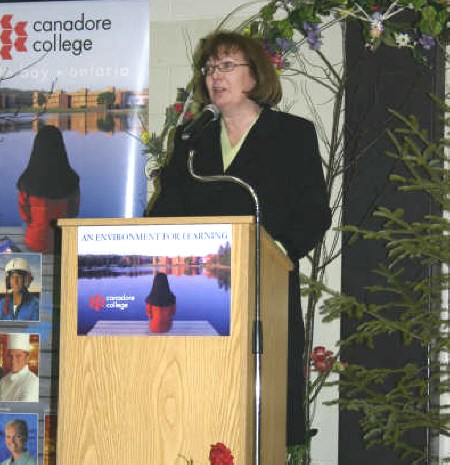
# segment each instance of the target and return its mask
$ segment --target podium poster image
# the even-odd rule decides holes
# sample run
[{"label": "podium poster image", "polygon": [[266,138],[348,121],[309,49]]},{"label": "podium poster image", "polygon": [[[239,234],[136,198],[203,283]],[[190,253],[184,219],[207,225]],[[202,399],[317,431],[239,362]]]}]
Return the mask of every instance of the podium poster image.
[{"label": "podium poster image", "polygon": [[232,233],[230,224],[197,224],[193,225],[133,225],[111,226],[82,226],[78,228],[78,335],[189,336],[228,336],[230,332],[231,288],[231,259]]}]

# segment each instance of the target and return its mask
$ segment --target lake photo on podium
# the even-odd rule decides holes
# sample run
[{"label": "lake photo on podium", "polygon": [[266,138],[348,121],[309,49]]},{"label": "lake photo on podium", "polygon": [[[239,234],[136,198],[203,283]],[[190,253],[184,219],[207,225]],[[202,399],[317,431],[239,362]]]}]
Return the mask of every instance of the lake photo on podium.
[{"label": "lake photo on podium", "polygon": [[[218,267],[203,265],[189,265],[167,266],[150,265],[150,266],[111,267],[100,269],[79,268],[78,285],[78,335],[89,335],[96,324],[117,321],[122,322],[116,334],[133,335],[152,335],[149,326],[149,319],[146,313],[146,298],[149,294],[155,277],[159,272],[167,275],[170,288],[176,299],[176,311],[173,317],[174,326],[185,324],[203,323],[211,329],[210,333],[200,335],[211,335],[224,336],[229,335],[230,327],[231,287],[231,267]],[[133,334],[127,333],[127,322],[133,323],[139,332]],[[175,334],[168,331],[167,335]]]},{"label": "lake photo on podium", "polygon": [[146,178],[144,172],[146,159],[142,152],[143,146],[139,139],[139,135],[142,129],[136,110],[113,110],[111,111],[89,111],[58,113],[45,113],[38,118],[33,114],[23,114],[17,115],[2,113],[0,121],[0,171],[1,175],[0,192],[0,226],[18,226],[22,223],[18,210],[17,189],[16,184],[20,175],[27,166],[37,130],[43,125],[53,125],[59,128],[62,132],[70,164],[80,177],[80,206],[79,217],[89,218],[104,217],[142,217],[146,202]]}]

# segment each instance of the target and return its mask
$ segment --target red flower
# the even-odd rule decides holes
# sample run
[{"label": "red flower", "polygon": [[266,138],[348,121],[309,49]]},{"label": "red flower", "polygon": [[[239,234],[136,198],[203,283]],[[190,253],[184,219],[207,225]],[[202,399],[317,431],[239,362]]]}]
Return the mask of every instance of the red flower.
[{"label": "red flower", "polygon": [[181,113],[183,110],[183,104],[181,103],[175,103],[173,106],[175,111],[178,113]]},{"label": "red flower", "polygon": [[321,346],[318,346],[314,348],[311,358],[314,367],[316,371],[323,372],[327,372],[331,370],[336,360],[333,356],[333,352],[329,350],[325,350],[325,347]]},{"label": "red flower", "polygon": [[234,465],[234,458],[232,454],[230,449],[226,447],[223,443],[218,443],[211,446],[209,457],[210,463],[212,465]]}]

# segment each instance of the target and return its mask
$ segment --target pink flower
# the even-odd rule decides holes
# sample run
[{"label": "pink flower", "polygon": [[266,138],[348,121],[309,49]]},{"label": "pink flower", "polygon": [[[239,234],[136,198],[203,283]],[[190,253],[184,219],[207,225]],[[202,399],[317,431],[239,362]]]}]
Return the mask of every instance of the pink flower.
[{"label": "pink flower", "polygon": [[336,361],[335,357],[332,356],[333,352],[324,348],[326,347],[321,346],[317,346],[313,349],[313,353],[311,355],[311,359],[315,370],[321,372],[327,372],[331,371]]}]

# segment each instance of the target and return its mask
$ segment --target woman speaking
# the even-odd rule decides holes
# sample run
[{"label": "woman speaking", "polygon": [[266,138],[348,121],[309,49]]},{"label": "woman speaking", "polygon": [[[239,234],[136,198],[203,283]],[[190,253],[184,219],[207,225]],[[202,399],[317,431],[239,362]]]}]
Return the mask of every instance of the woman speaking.
[{"label": "woman speaking", "polygon": [[[192,143],[196,153],[193,172],[203,176],[224,174],[241,178],[257,192],[261,207],[261,222],[274,240],[282,246],[296,267],[289,277],[288,407],[287,446],[302,444],[304,440],[303,394],[304,388],[303,364],[304,328],[300,305],[298,260],[305,255],[321,240],[331,221],[316,133],[313,124],[308,120],[271,108],[281,101],[282,93],[280,80],[260,41],[233,32],[219,31],[202,40],[196,55],[195,89],[202,104],[216,104],[221,116],[205,128]],[[200,183],[190,176],[186,167],[190,144],[182,140],[181,130],[177,130],[172,158],[160,176],[160,192],[150,210],[150,216],[184,216],[253,215],[255,211],[252,199],[243,188],[232,183]]]}]

